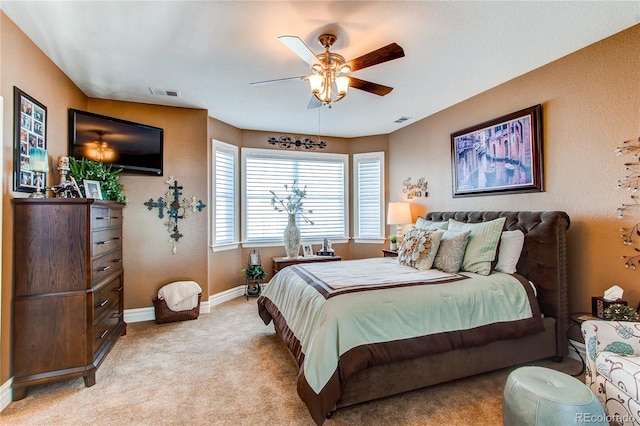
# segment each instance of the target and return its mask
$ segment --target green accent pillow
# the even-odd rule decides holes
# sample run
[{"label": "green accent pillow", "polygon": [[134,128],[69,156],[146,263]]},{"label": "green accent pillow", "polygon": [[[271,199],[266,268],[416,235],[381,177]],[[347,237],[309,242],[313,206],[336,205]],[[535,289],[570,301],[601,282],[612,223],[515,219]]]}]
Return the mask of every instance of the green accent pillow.
[{"label": "green accent pillow", "polygon": [[498,246],[506,218],[502,217],[491,221],[478,223],[466,223],[457,221],[453,219],[449,219],[449,223],[448,230],[461,232],[470,231],[469,239],[464,256],[461,268],[462,271],[478,273],[480,275],[489,275],[492,270],[492,263],[495,259],[497,254]]},{"label": "green accent pillow", "polygon": [[428,220],[422,217],[418,217],[416,222],[414,226],[419,229],[438,230],[446,230],[448,225],[448,221],[435,222]]}]

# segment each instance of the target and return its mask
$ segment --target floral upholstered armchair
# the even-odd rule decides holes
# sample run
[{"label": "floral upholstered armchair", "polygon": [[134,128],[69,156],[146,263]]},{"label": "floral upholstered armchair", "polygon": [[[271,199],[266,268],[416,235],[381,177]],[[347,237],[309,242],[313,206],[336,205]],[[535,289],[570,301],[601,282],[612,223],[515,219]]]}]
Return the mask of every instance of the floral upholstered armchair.
[{"label": "floral upholstered armchair", "polygon": [[610,420],[624,426],[631,425],[636,426],[640,425],[640,322],[604,321],[591,320],[583,322],[581,326],[587,353],[585,382],[600,400]]}]

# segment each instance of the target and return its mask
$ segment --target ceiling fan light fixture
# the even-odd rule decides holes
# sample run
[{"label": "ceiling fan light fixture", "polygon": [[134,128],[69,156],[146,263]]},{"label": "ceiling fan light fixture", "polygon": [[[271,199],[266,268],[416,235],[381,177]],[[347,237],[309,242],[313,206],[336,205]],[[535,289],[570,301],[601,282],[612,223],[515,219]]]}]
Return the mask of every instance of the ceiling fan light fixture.
[{"label": "ceiling fan light fixture", "polygon": [[315,94],[319,94],[322,90],[323,89],[324,77],[321,75],[317,74],[313,74],[309,76],[308,75],[308,79],[311,91]]},{"label": "ceiling fan light fixture", "polygon": [[337,86],[337,91],[339,96],[344,96],[347,94],[350,82],[350,81],[349,77],[345,76],[335,77],[336,88]]}]

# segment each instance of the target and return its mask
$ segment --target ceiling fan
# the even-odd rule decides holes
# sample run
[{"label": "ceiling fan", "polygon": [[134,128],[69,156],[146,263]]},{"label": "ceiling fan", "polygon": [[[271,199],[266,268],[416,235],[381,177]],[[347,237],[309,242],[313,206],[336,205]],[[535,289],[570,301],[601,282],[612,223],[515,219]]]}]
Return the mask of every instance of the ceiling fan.
[{"label": "ceiling fan", "polygon": [[363,80],[347,75],[358,70],[403,57],[405,52],[398,44],[393,43],[370,52],[347,62],[342,55],[329,51],[337,39],[336,35],[327,33],[319,36],[318,41],[324,47],[325,51],[317,55],[297,36],[281,36],[277,38],[311,67],[313,74],[303,76],[255,82],[250,85],[275,84],[301,80],[309,80],[312,96],[307,108],[316,108],[326,104],[331,108],[331,103],[339,101],[345,97],[350,87],[378,95],[384,96],[391,92],[394,88]]}]

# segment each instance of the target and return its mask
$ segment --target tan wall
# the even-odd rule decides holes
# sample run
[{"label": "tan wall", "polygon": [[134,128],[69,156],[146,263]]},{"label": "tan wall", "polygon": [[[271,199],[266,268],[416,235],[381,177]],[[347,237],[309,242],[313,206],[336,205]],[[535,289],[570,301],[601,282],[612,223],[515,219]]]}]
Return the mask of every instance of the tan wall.
[{"label": "tan wall", "polygon": [[[630,226],[640,219],[640,208],[632,212],[633,216],[620,220],[616,219],[616,209],[621,203],[630,201],[629,192],[616,190],[617,179],[624,175],[623,163],[632,159],[618,157],[613,153],[620,140],[637,140],[640,135],[640,54],[640,29],[639,25],[481,94],[398,131],[390,135],[390,201],[400,199],[403,180],[410,176],[425,176],[429,183],[429,197],[416,200],[417,210],[427,211],[454,210],[565,210],[573,220],[568,234],[569,254],[570,311],[590,311],[590,297],[617,283],[625,290],[625,298],[635,307],[640,297],[640,272],[624,268],[620,256],[633,252],[621,244],[620,226]],[[545,192],[539,193],[459,198],[452,198],[450,133],[536,104],[542,104],[543,111],[544,163]]]},{"label": "tan wall", "polygon": [[[236,249],[214,252],[209,248],[208,273],[208,281],[211,294],[215,294],[227,290],[244,283],[244,278],[240,270],[246,266],[246,263],[242,257],[240,249]],[[209,138],[209,155],[211,155],[211,140],[214,139],[234,145],[238,146],[242,146],[242,131],[234,127],[210,117],[208,118],[209,124],[208,130]],[[210,206],[208,214],[210,218],[213,211],[213,206]],[[209,188],[210,194],[213,189]],[[213,202],[211,196],[208,198]]]},{"label": "tan wall", "polygon": [[[207,110],[169,107],[95,99],[89,99],[88,110],[96,113],[164,128],[164,167],[163,176],[123,174],[119,180],[123,184],[128,203],[124,210],[124,243],[123,248],[125,279],[124,303],[126,309],[152,306],[152,300],[162,285],[178,280],[194,280],[203,288],[202,300],[208,300],[207,254],[208,238],[207,228],[209,212],[207,167],[208,161],[207,124],[208,124]],[[187,217],[178,221],[179,232],[184,236],[177,242],[177,253],[173,254],[168,232],[164,224],[167,218],[159,219],[157,208],[151,211],[142,203],[163,196],[168,190],[167,180],[171,175],[183,187],[181,199],[196,196],[208,206],[201,212],[188,212]]]},{"label": "tan wall", "polygon": [[[13,86],[17,87],[47,107],[47,141],[50,157],[54,158],[67,153],[67,108],[72,107],[82,109],[86,107],[87,98],[15,25],[4,13],[0,12],[0,39],[1,75],[0,88],[3,99],[3,183],[2,282],[0,348],[0,384],[6,383],[10,376],[10,353],[12,278],[13,271],[12,264],[13,219],[11,199],[15,197],[23,197],[29,194],[13,192],[13,147],[14,143],[13,132]],[[47,182],[52,182],[51,172]]]}]

